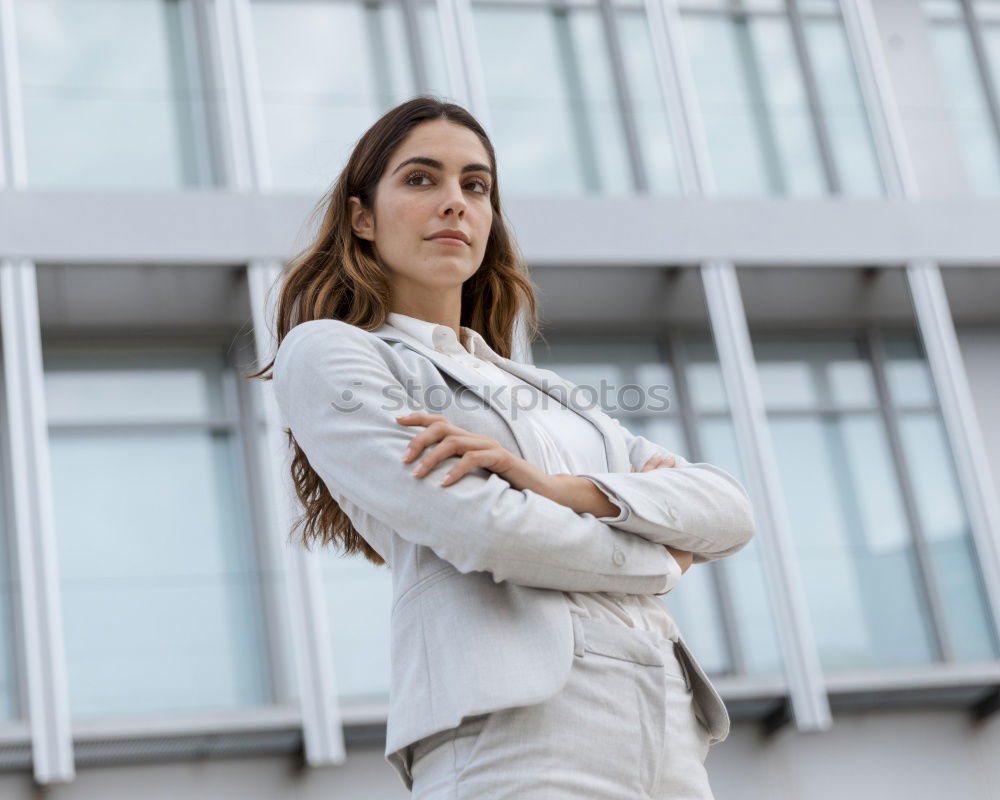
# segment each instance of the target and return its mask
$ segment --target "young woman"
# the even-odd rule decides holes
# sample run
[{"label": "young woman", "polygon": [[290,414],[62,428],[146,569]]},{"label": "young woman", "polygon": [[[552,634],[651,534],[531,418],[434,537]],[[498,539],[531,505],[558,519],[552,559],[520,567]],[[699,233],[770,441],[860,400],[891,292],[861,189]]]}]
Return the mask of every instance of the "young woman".
[{"label": "young woman", "polygon": [[523,313],[529,336],[537,335],[533,289],[502,215],[494,150],[481,125],[462,107],[420,96],[391,109],[362,136],[328,197],[318,237],[289,265],[277,299],[277,356],[256,377],[269,370],[293,451],[292,476],[304,512],[302,538],[363,556],[392,569],[391,680],[385,756],[415,798],[703,799],[712,797],[703,764],[709,745],[725,738],[730,724],[724,705],[689,651],[658,596],[672,589],[688,567],[741,550],[753,535],[752,511],[746,492],[730,474],[710,464],[689,462],[623,427],[600,409],[575,403],[574,386],[553,372],[510,360],[516,318]]}]

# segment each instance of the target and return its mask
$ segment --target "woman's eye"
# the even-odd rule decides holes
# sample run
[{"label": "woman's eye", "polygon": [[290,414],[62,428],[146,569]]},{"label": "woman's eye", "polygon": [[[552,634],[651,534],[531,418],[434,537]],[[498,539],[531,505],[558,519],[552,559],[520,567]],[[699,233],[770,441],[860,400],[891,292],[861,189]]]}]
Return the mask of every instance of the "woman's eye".
[{"label": "woman's eye", "polygon": [[[478,192],[484,194],[489,194],[490,188],[488,183],[482,179],[477,178],[464,185],[479,187]],[[426,184],[419,184],[413,183],[414,179],[426,179],[430,182],[430,176],[425,173],[419,172],[414,172],[407,176],[404,182],[409,185],[428,185]]]}]

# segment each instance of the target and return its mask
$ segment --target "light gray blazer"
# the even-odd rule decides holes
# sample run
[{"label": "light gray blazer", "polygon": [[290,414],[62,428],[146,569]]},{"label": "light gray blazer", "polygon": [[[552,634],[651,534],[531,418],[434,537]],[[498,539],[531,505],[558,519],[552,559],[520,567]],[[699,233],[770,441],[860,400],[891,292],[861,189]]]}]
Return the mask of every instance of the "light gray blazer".
[{"label": "light gray blazer", "polygon": [[[335,319],[302,322],[288,333],[276,353],[272,383],[285,423],[336,501],[392,570],[391,676],[385,757],[409,788],[411,783],[407,746],[420,738],[458,725],[464,716],[540,702],[557,693],[568,679],[573,653],[573,627],[565,591],[655,594],[665,590],[672,558],[662,544],[694,552],[697,564],[729,555],[744,547],[755,531],[748,493],[730,474],[708,463],[691,463],[675,453],[676,467],[636,473],[655,452],[670,452],[627,429],[595,406],[570,405],[599,429],[607,449],[608,473],[592,477],[627,505],[625,519],[611,526],[588,513],[580,514],[530,490],[517,490],[497,474],[478,467],[447,487],[438,484],[460,456],[446,457],[421,479],[400,459],[410,439],[424,428],[396,423],[395,416],[414,409],[440,413],[460,427],[493,437],[504,447],[539,467],[543,461],[527,421],[479,388],[482,376],[387,324],[372,333]],[[715,743],[727,737],[730,721],[723,702],[682,640],[681,649],[692,683],[697,708]],[[552,371],[503,359],[503,368],[567,404],[574,385]]]}]

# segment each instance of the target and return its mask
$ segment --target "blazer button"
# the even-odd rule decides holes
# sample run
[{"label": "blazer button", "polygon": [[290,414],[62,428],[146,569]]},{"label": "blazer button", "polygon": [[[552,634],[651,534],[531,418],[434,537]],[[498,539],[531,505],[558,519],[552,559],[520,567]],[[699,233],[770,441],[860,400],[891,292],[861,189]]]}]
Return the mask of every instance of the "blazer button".
[{"label": "blazer button", "polygon": [[622,565],[625,561],[625,557],[624,553],[620,550],[615,550],[613,556],[613,560],[616,565]]}]

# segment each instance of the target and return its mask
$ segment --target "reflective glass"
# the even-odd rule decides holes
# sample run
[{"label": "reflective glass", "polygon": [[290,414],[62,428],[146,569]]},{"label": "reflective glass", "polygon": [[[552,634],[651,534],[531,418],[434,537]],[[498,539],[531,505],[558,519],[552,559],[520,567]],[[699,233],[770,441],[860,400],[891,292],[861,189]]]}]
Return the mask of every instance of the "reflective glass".
[{"label": "reflective glass", "polygon": [[385,111],[423,90],[447,99],[449,89],[434,4],[419,4],[414,35],[419,37],[429,86],[423,89],[415,84],[413,60],[401,3],[392,1],[363,3],[352,0],[253,0],[250,7],[272,185],[276,190],[319,191],[334,183],[358,137]]},{"label": "reflective glass", "polygon": [[622,193],[632,190],[626,147],[616,98],[604,29],[596,7],[549,8],[473,4],[473,18],[490,112],[491,135],[498,154],[500,186],[509,193],[547,194]]},{"label": "reflective glass", "polygon": [[[717,191],[720,195],[814,197],[828,194],[819,145],[789,20],[786,16],[705,14],[691,8],[682,14],[683,30],[708,145]],[[845,194],[855,196],[881,195],[882,189],[874,147],[841,20],[827,16],[807,16],[804,21],[807,45],[830,138],[833,160]]]},{"label": "reflective glass", "polygon": [[954,459],[922,349],[916,337],[894,335],[886,337],[887,371],[893,378],[890,382],[891,394],[897,410],[904,458],[913,488],[914,500],[931,556],[931,567],[938,583],[950,640],[958,660],[981,660],[994,658],[998,651],[970,526],[955,467]]},{"label": "reflective glass", "polygon": [[178,189],[208,185],[214,180],[208,154],[206,97],[200,82],[192,0],[15,0],[15,14],[29,181],[33,188]]},{"label": "reflective glass", "polygon": [[[967,176],[977,195],[984,197],[1000,197],[1000,137],[990,115],[985,85],[976,61],[969,32],[959,3],[955,0],[928,2],[922,4],[927,21],[932,47],[947,99]],[[1000,20],[987,18],[980,27],[987,57],[995,82],[1000,76]],[[978,7],[987,6],[981,2]]]},{"label": "reflective glass", "polygon": [[[192,420],[181,428],[155,424],[164,404],[152,393],[137,390],[136,374],[118,370],[102,357],[47,352],[43,358],[57,409],[72,409],[72,397],[80,398],[81,414],[51,420],[49,430],[62,606],[72,714],[75,718],[149,713],[192,712],[263,705],[271,700],[258,568],[249,517],[243,449],[234,429],[200,426]],[[198,398],[203,383],[169,379],[149,381],[169,398]],[[121,428],[106,413],[86,414],[108,397],[110,406],[122,408],[121,393],[128,393],[136,407],[116,422],[145,422]],[[221,368],[209,394],[225,395]],[[204,371],[204,364],[193,358],[188,374]],[[100,372],[108,374],[110,390],[100,390]],[[155,353],[147,353],[148,370],[159,363]],[[167,355],[163,357],[167,374],[177,370]],[[83,380],[60,379],[72,371],[84,376]]]},{"label": "reflective glass", "polygon": [[393,590],[391,574],[387,567],[378,567],[359,556],[345,558],[329,548],[317,551],[324,585],[331,646],[335,665],[338,697],[345,703],[378,702],[387,699],[390,683],[390,621]]},{"label": "reflective glass", "polygon": [[[15,566],[11,558],[14,553],[12,543],[8,537],[9,532],[6,527],[7,513],[5,491],[9,469],[6,448],[0,445],[0,721],[20,719],[22,715],[20,707],[16,643],[15,633],[16,629],[14,617],[19,601],[15,593],[19,591],[19,583],[13,579]],[[0,356],[0,426],[6,426],[7,422],[5,401],[6,397],[4,363]]]}]

